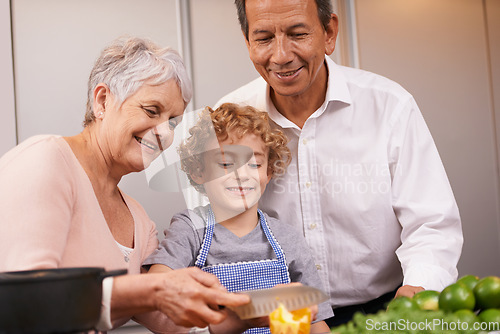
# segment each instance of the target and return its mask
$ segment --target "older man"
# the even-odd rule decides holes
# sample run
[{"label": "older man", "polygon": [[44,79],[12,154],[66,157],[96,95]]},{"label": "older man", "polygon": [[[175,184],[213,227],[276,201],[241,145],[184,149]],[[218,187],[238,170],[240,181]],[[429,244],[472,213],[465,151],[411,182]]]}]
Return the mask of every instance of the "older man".
[{"label": "older man", "polygon": [[355,311],[375,312],[396,294],[410,296],[424,289],[440,290],[457,279],[457,266],[463,242],[459,212],[443,166],[432,138],[413,97],[395,82],[369,72],[337,65],[328,56],[334,51],[338,28],[338,21],[329,0],[235,0],[238,16],[252,62],[261,77],[229,94],[219,101],[245,103],[268,112],[273,122],[287,134],[294,159],[286,174],[270,183],[261,201],[261,208],[284,222],[302,229],[309,245],[314,252],[317,269],[330,296],[335,315],[328,323],[333,326],[349,320]]}]

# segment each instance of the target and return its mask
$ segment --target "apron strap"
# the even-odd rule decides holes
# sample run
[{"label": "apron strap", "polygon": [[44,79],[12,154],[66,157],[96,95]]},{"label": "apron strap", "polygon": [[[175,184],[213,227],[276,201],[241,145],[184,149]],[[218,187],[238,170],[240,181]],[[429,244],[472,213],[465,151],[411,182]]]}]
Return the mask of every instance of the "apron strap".
[{"label": "apron strap", "polygon": [[281,247],[271,231],[269,227],[266,219],[263,212],[259,209],[258,208],[259,219],[260,223],[267,238],[276,255],[279,260],[283,260],[286,264],[285,255]]},{"label": "apron strap", "polygon": [[[205,265],[213,237],[214,230],[215,224],[215,216],[210,206],[207,213],[207,224],[202,244],[195,263],[195,266],[201,269]],[[258,208],[259,221],[262,228],[273,250],[276,255],[278,260],[283,261],[286,265],[285,255],[281,247],[272,233],[269,227],[266,219],[263,212]]]},{"label": "apron strap", "polygon": [[202,244],[195,263],[195,266],[201,269],[205,265],[206,261],[213,237],[213,235],[215,224],[215,217],[213,212],[210,207],[207,213],[207,224]]}]

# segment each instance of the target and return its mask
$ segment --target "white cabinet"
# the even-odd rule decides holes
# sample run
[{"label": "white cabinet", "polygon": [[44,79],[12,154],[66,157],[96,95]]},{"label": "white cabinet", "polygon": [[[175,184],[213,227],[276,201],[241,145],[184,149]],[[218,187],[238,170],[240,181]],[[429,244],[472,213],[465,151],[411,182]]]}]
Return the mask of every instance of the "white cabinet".
[{"label": "white cabinet", "polygon": [[12,46],[10,23],[11,25],[10,8],[10,1],[0,1],[0,43],[2,46],[0,50],[0,101],[2,101],[2,109],[1,114],[2,120],[0,123],[0,156],[16,145],[16,131],[15,108],[14,81],[13,64],[11,44]]}]

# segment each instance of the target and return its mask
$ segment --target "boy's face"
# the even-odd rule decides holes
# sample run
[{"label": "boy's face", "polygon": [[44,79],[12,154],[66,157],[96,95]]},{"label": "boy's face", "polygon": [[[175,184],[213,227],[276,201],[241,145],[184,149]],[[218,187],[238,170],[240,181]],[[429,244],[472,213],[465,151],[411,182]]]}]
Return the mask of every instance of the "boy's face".
[{"label": "boy's face", "polygon": [[268,166],[269,150],[259,136],[252,134],[245,135],[241,138],[231,135],[224,141],[219,142],[215,139],[207,144],[207,150],[203,156],[203,166],[199,175],[195,181],[204,185],[204,187],[214,212],[218,211],[220,216],[231,218],[251,208],[257,208],[257,204],[271,177],[268,173]]}]

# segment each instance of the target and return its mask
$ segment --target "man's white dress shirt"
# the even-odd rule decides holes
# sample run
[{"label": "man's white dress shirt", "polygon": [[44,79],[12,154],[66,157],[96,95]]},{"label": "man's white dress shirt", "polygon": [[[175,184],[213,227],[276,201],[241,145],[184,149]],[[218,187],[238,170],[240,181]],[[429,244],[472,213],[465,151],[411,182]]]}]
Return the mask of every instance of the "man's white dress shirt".
[{"label": "man's white dress shirt", "polygon": [[325,287],[329,291],[332,307],[337,307],[363,303],[395,289],[400,283],[440,290],[457,279],[456,266],[460,256],[463,240],[459,212],[444,168],[430,133],[413,97],[397,83],[376,74],[335,64],[329,57],[325,57],[329,75],[325,103],[307,119],[302,129],[277,112],[270,98],[270,88],[261,77],[222,98],[216,105],[226,102],[247,104],[268,112],[272,120],[288,137],[293,159],[285,175],[272,179],[260,201],[260,208],[281,221],[302,229],[305,237],[315,256],[316,265]]}]

